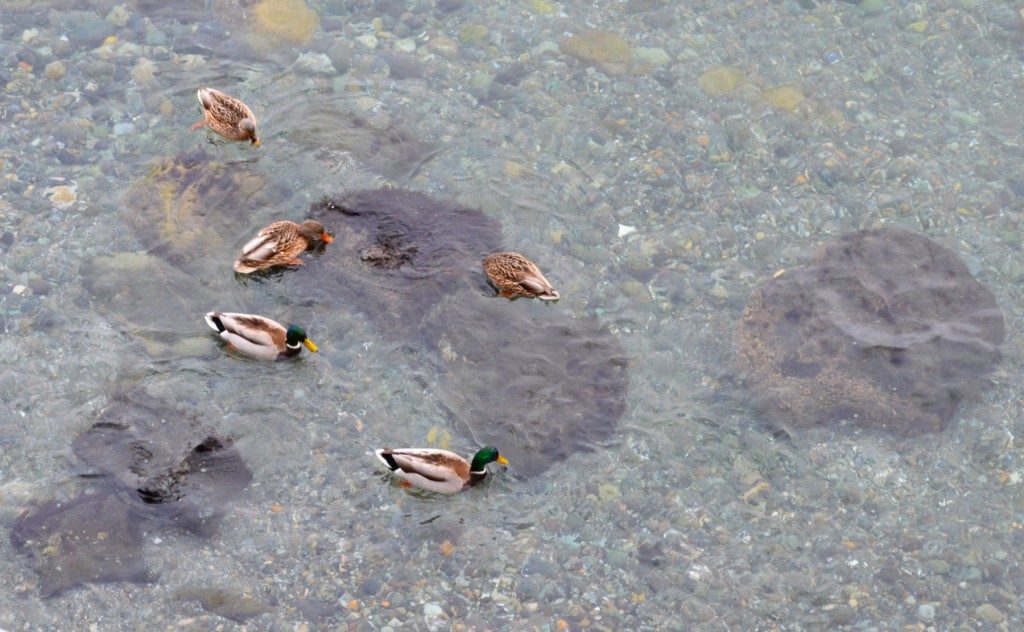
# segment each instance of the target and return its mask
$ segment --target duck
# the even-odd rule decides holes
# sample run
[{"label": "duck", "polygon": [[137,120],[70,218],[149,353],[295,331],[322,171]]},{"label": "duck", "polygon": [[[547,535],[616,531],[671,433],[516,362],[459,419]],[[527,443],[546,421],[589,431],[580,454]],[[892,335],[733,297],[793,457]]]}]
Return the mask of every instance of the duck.
[{"label": "duck", "polygon": [[266,360],[278,360],[298,355],[301,350],[300,343],[314,353],[318,351],[317,346],[308,338],[304,329],[298,325],[291,325],[287,328],[275,321],[259,315],[213,311],[205,314],[205,320],[231,348],[256,358]]},{"label": "duck", "polygon": [[261,229],[257,235],[243,246],[241,254],[234,264],[234,271],[245,274],[275,266],[301,265],[303,262],[296,257],[307,249],[311,243],[318,240],[328,244],[334,240],[321,223],[313,220],[304,221],[301,225],[286,220],[275,222]]},{"label": "duck", "polygon": [[481,263],[491,285],[498,291],[498,295],[513,300],[520,297],[537,298],[543,301],[556,301],[560,298],[559,294],[544,277],[536,265],[519,253],[511,252],[489,254]]},{"label": "duck", "polygon": [[257,147],[261,144],[256,132],[256,119],[250,108],[240,100],[215,89],[201,86],[196,93],[204,111],[204,120],[192,126],[192,130],[196,130],[204,125],[208,124],[210,129],[223,137],[233,141],[248,141]]},{"label": "duck", "polygon": [[508,460],[500,454],[495,446],[487,446],[478,450],[470,462],[456,453],[441,449],[428,448],[376,449],[376,456],[394,475],[402,480],[404,486],[414,486],[424,490],[445,494],[453,494],[469,489],[484,480],[488,473],[487,465],[493,462],[508,465]]}]

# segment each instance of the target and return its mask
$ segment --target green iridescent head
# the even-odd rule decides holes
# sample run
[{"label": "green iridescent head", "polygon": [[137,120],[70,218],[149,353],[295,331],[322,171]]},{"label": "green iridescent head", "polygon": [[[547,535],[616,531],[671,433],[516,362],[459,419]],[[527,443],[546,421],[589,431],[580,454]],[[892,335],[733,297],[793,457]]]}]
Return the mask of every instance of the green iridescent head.
[{"label": "green iridescent head", "polygon": [[308,338],[304,329],[298,325],[290,325],[287,330],[286,341],[287,346],[291,348],[296,348],[300,343],[305,345],[311,352],[318,352],[317,346]]},{"label": "green iridescent head", "polygon": [[492,446],[486,446],[478,451],[475,455],[471,463],[471,472],[481,472],[486,469],[486,465],[495,461],[502,464],[509,465],[507,459],[500,455],[496,447]]}]

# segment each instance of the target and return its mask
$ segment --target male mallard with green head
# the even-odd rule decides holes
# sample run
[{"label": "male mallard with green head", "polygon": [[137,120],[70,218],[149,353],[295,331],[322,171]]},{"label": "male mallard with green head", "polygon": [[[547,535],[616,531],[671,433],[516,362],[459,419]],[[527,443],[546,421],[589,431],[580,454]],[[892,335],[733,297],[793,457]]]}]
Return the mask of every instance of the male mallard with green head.
[{"label": "male mallard with green head", "polygon": [[489,255],[483,260],[482,265],[490,283],[498,292],[499,296],[513,300],[520,297],[535,298],[542,300],[558,300],[560,295],[543,276],[536,265],[518,253],[510,252],[503,252]]},{"label": "male mallard with green head", "polygon": [[223,137],[233,141],[249,141],[254,145],[259,146],[260,142],[256,133],[256,119],[249,107],[239,100],[215,89],[204,87],[199,87],[197,94],[204,111],[204,120],[192,126],[193,131],[207,124],[212,130]]},{"label": "male mallard with green head", "polygon": [[263,316],[247,314],[213,311],[205,315],[205,319],[209,326],[216,331],[221,338],[228,342],[230,348],[257,358],[267,360],[277,360],[295,356],[301,352],[300,344],[304,345],[312,352],[317,352],[319,348],[308,338],[304,329],[298,325],[290,325],[287,329],[279,323]]},{"label": "male mallard with green head", "polygon": [[453,494],[467,489],[481,482],[488,475],[487,465],[493,462],[508,465],[508,461],[491,445],[478,450],[471,463],[459,455],[446,450],[429,448],[381,449],[376,450],[377,457],[396,476],[404,481],[406,485],[415,486],[425,490],[446,494]]},{"label": "male mallard with green head", "polygon": [[286,220],[272,223],[259,231],[258,235],[244,245],[240,255],[234,264],[234,270],[240,273],[249,273],[275,266],[301,265],[302,261],[296,257],[309,248],[310,244],[318,240],[329,244],[333,239],[321,223],[313,220],[307,220],[300,225]]}]

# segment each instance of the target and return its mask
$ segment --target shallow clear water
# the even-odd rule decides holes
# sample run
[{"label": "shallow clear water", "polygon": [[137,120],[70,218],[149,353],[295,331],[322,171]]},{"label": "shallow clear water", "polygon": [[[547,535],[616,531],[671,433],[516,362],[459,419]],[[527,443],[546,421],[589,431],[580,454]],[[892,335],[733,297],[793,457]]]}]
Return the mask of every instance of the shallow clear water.
[{"label": "shallow clear water", "polygon": [[[1022,475],[1020,393],[1020,146],[1021,21],[1016,6],[1003,3],[689,2],[311,2],[320,20],[307,42],[277,43],[253,26],[260,12],[248,2],[125,3],[53,0],[0,6],[0,164],[0,354],[0,516],[6,529],[34,502],[74,497],[90,472],[70,446],[111,404],[113,392],[137,386],[176,405],[233,442],[254,475],[208,538],[159,524],[146,526],[142,545],[151,583],[93,583],[44,599],[31,560],[0,538],[0,626],[4,629],[380,629],[639,630],[1014,629],[1021,626]],[[484,487],[448,499],[409,492],[382,475],[371,452],[382,445],[445,445],[468,455],[477,445],[469,418],[486,377],[448,366],[419,333],[383,326],[388,317],[288,279],[315,276],[343,240],[288,273],[240,282],[229,268],[237,249],[269,220],[301,218],[320,197],[392,184],[477,208],[500,224],[505,246],[535,259],[564,298],[555,306],[522,300],[505,305],[524,319],[600,318],[629,359],[626,409],[613,436],[531,478],[500,467]],[[996,296],[1008,325],[1003,360],[982,400],[965,404],[945,433],[908,439],[843,427],[775,433],[757,418],[732,365],[732,332],[752,288],[837,235],[880,224],[897,224],[952,248]],[[220,348],[201,316],[215,307],[301,320],[321,351],[289,363],[248,362]],[[160,238],[167,244],[200,226],[199,245],[172,263],[140,235],[137,208],[171,192],[172,208],[191,208],[193,191],[166,188],[166,160],[199,152],[219,169],[201,199],[220,200],[224,213],[185,217]],[[201,117],[194,93],[198,85],[212,85],[244,99],[260,118],[262,147],[230,144],[188,127]],[[633,66],[621,76],[558,50],[564,37],[596,29],[615,33],[632,48]],[[470,283],[441,298],[430,323],[479,299],[482,289]],[[699,78],[719,64],[739,71],[744,81],[716,97]],[[514,407],[499,391],[494,405]]]}]

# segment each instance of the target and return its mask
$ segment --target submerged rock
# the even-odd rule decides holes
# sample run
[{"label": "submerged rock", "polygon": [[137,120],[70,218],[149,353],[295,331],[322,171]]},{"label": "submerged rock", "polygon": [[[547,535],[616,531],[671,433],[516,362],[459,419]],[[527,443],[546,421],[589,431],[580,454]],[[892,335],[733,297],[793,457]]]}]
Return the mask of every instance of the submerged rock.
[{"label": "submerged rock", "polygon": [[[612,438],[624,409],[628,379],[624,354],[615,336],[593,319],[575,319],[564,310],[530,310],[495,299],[480,266],[487,254],[504,251],[499,224],[479,210],[401,188],[378,188],[333,195],[313,204],[307,215],[332,229],[336,241],[299,271],[286,271],[288,282],[277,287],[291,305],[314,312],[338,309],[359,310],[390,339],[438,354],[442,370],[438,388],[455,417],[478,440],[490,440],[516,460],[517,474],[536,475],[573,453],[588,450]],[[205,453],[201,448],[210,433],[176,430],[174,435],[165,435],[136,416],[127,421],[106,419],[76,442],[76,452],[85,460],[134,489],[157,492],[161,498],[178,495],[183,484],[186,502],[156,503],[188,507],[190,471]],[[218,226],[227,220],[209,214],[207,196],[220,199],[205,165],[197,172],[178,159],[154,176],[170,191],[184,191],[195,210],[190,226],[208,223]],[[123,306],[118,311],[145,316],[146,302],[118,289],[118,275],[100,275],[108,261],[97,261],[83,274],[93,295]],[[187,252],[176,243],[182,236],[160,237],[147,222],[138,221],[136,230],[185,271],[196,265],[175,254]],[[163,450],[140,467],[133,462],[140,437],[154,440]],[[179,295],[186,306],[196,295],[165,281],[159,285]],[[98,459],[90,461],[88,441],[106,452]],[[160,419],[159,406],[142,406],[149,418]],[[204,514],[200,509],[187,511],[182,520],[191,521]],[[401,144],[381,148],[384,153],[397,151]],[[173,208],[160,206],[155,214],[159,217]],[[198,243],[200,252],[215,244]],[[225,227],[212,232],[231,235]],[[112,300],[124,294],[130,301]]]},{"label": "submerged rock", "polygon": [[230,439],[221,437],[195,418],[140,390],[136,390],[117,397],[108,411],[88,430],[75,438],[72,445],[74,453],[84,462],[105,476],[113,488],[122,490],[137,503],[135,509],[150,518],[165,520],[192,532],[207,534],[214,528],[228,502],[250,483],[252,476]]},{"label": "submerged rock", "polygon": [[[335,101],[310,98],[288,104],[288,116],[304,124],[289,131],[287,146],[274,148],[278,153],[264,161],[228,161],[213,156],[199,148],[151,161],[148,172],[132,182],[121,204],[120,217],[148,251],[193,276],[209,277],[212,264],[236,255],[241,239],[260,226],[251,226],[253,213],[268,208],[287,209],[293,193],[290,176],[279,168],[281,160],[293,165],[309,183],[302,195],[316,196],[320,187],[337,182],[371,181],[370,172],[398,181],[410,177],[432,158],[437,149],[395,125],[376,125],[340,107]],[[268,159],[275,163],[268,172],[264,167]],[[275,219],[301,219],[286,214]]]},{"label": "submerged rock", "polygon": [[[361,309],[387,330],[404,334],[417,329],[422,318],[442,298],[473,281],[483,256],[500,248],[500,226],[478,210],[409,190],[384,188],[356,192],[325,199],[313,205],[309,215],[335,227],[335,243],[324,258],[323,266],[330,277],[308,280],[322,291],[345,298],[344,303]],[[306,283],[306,279],[296,279],[295,283]]]},{"label": "submerged rock", "polygon": [[480,266],[484,255],[503,250],[499,225],[478,210],[402,189],[377,189],[337,196],[313,205],[310,215],[335,227],[335,242],[322,259],[318,277],[307,273],[291,282],[306,295],[326,296],[363,311],[388,336],[414,345],[423,344],[439,358],[438,394],[455,418],[477,442],[497,445],[519,475],[538,475],[575,452],[587,451],[612,438],[624,409],[628,380],[625,355],[616,337],[595,319],[575,318],[560,309],[536,309],[495,299]]},{"label": "submerged rock", "polygon": [[698,77],[697,84],[700,90],[709,97],[715,97],[730,93],[747,80],[745,73],[739,67],[729,66],[713,66]]},{"label": "submerged rock", "polygon": [[347,171],[354,166],[345,163],[353,160],[358,166],[397,182],[405,181],[417,172],[437,154],[437,148],[433,144],[419,139],[411,132],[395,124],[376,124],[338,104],[337,100],[304,99],[300,102],[290,104],[288,115],[304,123],[289,132],[289,142],[293,143],[305,153],[316,157],[315,167],[327,172],[323,174],[324,182],[332,183],[330,193],[337,190],[333,185],[335,178],[348,177]]},{"label": "submerged rock", "polygon": [[269,47],[285,45],[305,44],[310,40],[319,24],[319,15],[301,0],[263,0],[252,9],[254,30],[260,35],[260,39]]},{"label": "submerged rock", "polygon": [[195,277],[168,265],[160,258],[143,253],[118,253],[110,256],[103,255],[85,259],[79,269],[83,285],[92,297],[95,308],[110,319],[119,331],[125,332],[141,343],[149,355],[163,359],[208,354],[212,347],[208,330],[200,329],[202,308],[216,304],[221,297],[216,291],[203,284],[197,284]]},{"label": "submerged rock", "polygon": [[974,279],[955,253],[922,236],[897,227],[856,232],[824,246],[811,263],[769,280],[754,290],[735,332],[738,364],[763,415],[778,425],[800,427],[829,424],[844,419],[860,426],[906,435],[944,431],[962,400],[978,396],[1000,356],[999,347],[1004,338],[1004,319],[991,292]]},{"label": "submerged rock", "polygon": [[587,64],[595,66],[609,76],[614,77],[625,75],[631,67],[631,53],[629,45],[617,35],[609,32],[597,30],[591,30],[578,35],[569,36],[561,41],[560,48],[562,52],[578,59]]},{"label": "submerged rock", "polygon": [[617,434],[617,424],[624,411],[628,382],[628,359],[617,338],[594,318],[575,318],[555,307],[492,299],[468,289],[438,307],[424,323],[441,360],[443,378],[437,394],[459,424],[480,444],[496,445],[510,461],[510,467],[518,476],[536,476],[575,453],[589,452],[612,439]]},{"label": "submerged rock", "polygon": [[76,455],[96,471],[85,476],[90,487],[68,501],[47,500],[28,509],[17,518],[11,530],[11,541],[17,550],[30,556],[40,579],[40,593],[46,597],[88,582],[151,581],[143,556],[142,537],[147,524],[154,520],[161,526],[168,523],[201,535],[209,534],[223,514],[226,504],[248,485],[253,477],[229,439],[220,437],[193,418],[139,389],[115,397],[108,411],[91,428],[74,439],[72,446]]},{"label": "submerged rock", "polygon": [[198,601],[204,610],[211,612],[225,618],[241,623],[271,611],[271,606],[259,600],[254,596],[239,590],[213,587],[197,586],[190,585],[176,589],[173,595],[175,599],[182,601]]},{"label": "submerged rock", "polygon": [[277,201],[265,176],[243,163],[228,164],[214,159],[202,150],[193,150],[174,157],[157,160],[146,176],[134,182],[125,196],[120,215],[121,219],[132,228],[138,238],[151,252],[192,273],[205,272],[199,263],[216,253],[233,252],[239,225],[245,225],[252,209],[270,205]]},{"label": "submerged rock", "polygon": [[44,598],[89,582],[147,582],[152,580],[144,560],[139,522],[131,513],[130,507],[117,498],[112,490],[94,490],[87,490],[68,500],[48,500],[26,510],[16,519],[11,532],[11,542],[20,553],[28,555],[39,577],[39,592]]}]

